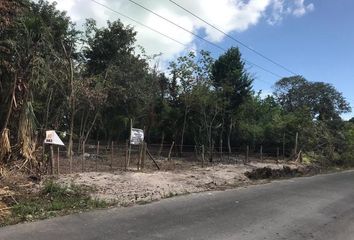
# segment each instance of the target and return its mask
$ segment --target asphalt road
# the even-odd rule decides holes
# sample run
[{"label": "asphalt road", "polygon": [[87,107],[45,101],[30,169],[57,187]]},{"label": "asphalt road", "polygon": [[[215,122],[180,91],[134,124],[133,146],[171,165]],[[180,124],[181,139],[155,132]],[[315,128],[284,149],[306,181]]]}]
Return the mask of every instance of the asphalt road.
[{"label": "asphalt road", "polygon": [[349,240],[354,240],[354,171],[278,181],[263,185],[253,186],[220,192],[210,192],[177,197],[146,205],[89,212],[32,223],[7,227],[0,229],[0,239],[33,240],[87,240],[100,239],[115,240],[136,239],[147,240],[151,239],[188,240],[206,239],[221,240],[234,240],[283,239],[290,240],[294,239]]}]

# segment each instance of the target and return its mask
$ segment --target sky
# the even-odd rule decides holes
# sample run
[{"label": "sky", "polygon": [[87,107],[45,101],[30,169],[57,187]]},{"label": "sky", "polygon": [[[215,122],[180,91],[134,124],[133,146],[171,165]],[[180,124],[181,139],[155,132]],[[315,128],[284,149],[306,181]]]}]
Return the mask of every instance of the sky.
[{"label": "sky", "polygon": [[[253,49],[310,81],[320,81],[332,84],[343,94],[354,108],[354,35],[354,13],[354,1],[350,0],[197,0],[172,0],[176,3],[192,12]],[[132,25],[137,32],[137,45],[143,46],[149,55],[163,53],[159,59],[161,69],[164,69],[168,62],[175,59],[190,50],[209,50],[216,59],[223,51],[162,19],[127,0],[56,0],[58,9],[66,11],[79,28],[83,24],[86,18],[94,18],[99,26],[105,26],[107,20],[113,21],[119,19],[124,23]],[[256,64],[282,77],[293,75],[263,58],[217,31],[177,6],[168,0],[133,0],[140,4],[188,30],[225,49],[235,46],[239,47],[245,60]],[[262,90],[264,96],[273,91],[273,85],[279,78],[257,67],[248,64],[247,69],[255,77],[254,86],[255,91]],[[94,2],[95,1],[138,21],[162,33],[175,39],[184,45],[179,44],[128,19]],[[346,119],[352,118],[354,114],[350,113],[342,116]]]}]

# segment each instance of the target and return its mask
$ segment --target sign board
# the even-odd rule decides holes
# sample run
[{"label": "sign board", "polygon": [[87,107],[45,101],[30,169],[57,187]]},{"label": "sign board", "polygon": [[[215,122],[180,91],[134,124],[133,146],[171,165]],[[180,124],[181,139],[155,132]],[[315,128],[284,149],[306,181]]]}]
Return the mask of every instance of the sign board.
[{"label": "sign board", "polygon": [[130,143],[133,145],[139,145],[143,143],[144,141],[144,131],[142,129],[132,128],[131,127]]},{"label": "sign board", "polygon": [[48,130],[50,131],[46,131],[46,137],[44,143],[47,144],[57,145],[64,146],[64,144],[57,134],[54,130]]}]

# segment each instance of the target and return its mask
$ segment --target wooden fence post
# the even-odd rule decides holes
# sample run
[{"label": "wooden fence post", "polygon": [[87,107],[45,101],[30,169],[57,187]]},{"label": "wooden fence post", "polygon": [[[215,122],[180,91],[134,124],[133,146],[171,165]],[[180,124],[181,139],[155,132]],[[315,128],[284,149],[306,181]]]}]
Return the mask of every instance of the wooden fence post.
[{"label": "wooden fence post", "polygon": [[132,144],[131,144],[129,140],[128,156],[127,165],[127,169],[128,169],[130,165],[131,151]]},{"label": "wooden fence post", "polygon": [[96,150],[96,171],[98,171],[98,167],[99,153],[100,143],[98,140]]},{"label": "wooden fence post", "polygon": [[60,158],[59,145],[57,148],[57,173],[59,176],[60,172]]},{"label": "wooden fence post", "polygon": [[129,143],[129,140],[126,140],[125,151],[125,170],[127,170],[128,163],[129,145],[128,147]]},{"label": "wooden fence post", "polygon": [[173,141],[169,151],[168,157],[168,161],[171,161],[171,153],[173,149],[174,145],[174,141]]},{"label": "wooden fence post", "polygon": [[198,152],[197,147],[198,146],[194,145],[194,149],[195,155],[196,160],[198,160]]},{"label": "wooden fence post", "polygon": [[53,175],[54,173],[54,154],[53,145],[50,145],[50,151],[51,153],[50,166],[51,164],[50,169],[50,174]]},{"label": "wooden fence post", "polygon": [[282,157],[284,161],[285,159],[285,131],[283,134],[283,140],[282,153]]},{"label": "wooden fence post", "polygon": [[160,146],[158,153],[158,157],[159,159],[161,155],[163,150],[164,140],[165,135],[163,131],[162,134],[162,136]]},{"label": "wooden fence post", "polygon": [[279,161],[280,150],[278,146],[277,149],[277,161]]},{"label": "wooden fence post", "polygon": [[113,165],[114,151],[114,143],[112,140],[111,145],[111,160],[110,165],[111,171],[113,169]]},{"label": "wooden fence post", "polygon": [[85,141],[83,141],[82,146],[82,172],[84,172],[84,168],[85,154]]},{"label": "wooden fence post", "polygon": [[220,155],[220,160],[222,163],[223,159],[223,141],[221,137],[220,142],[220,147],[219,151]]},{"label": "wooden fence post", "polygon": [[246,163],[250,162],[249,161],[249,145],[247,145],[246,150],[245,164]]},{"label": "wooden fence post", "polygon": [[71,175],[72,171],[72,165],[73,155],[72,157],[73,153],[73,146],[69,154],[69,172]]},{"label": "wooden fence post", "polygon": [[204,168],[205,156],[205,150],[204,145],[200,146],[202,147],[202,168]]},{"label": "wooden fence post", "polygon": [[143,143],[139,145],[139,156],[137,164],[137,170],[139,171],[141,169],[141,165],[143,152],[144,142]]},{"label": "wooden fence post", "polygon": [[260,157],[262,163],[263,161],[263,145],[261,145],[260,148]]},{"label": "wooden fence post", "polygon": [[142,156],[141,169],[144,169],[146,156],[147,143],[145,141],[143,144],[143,152]]}]

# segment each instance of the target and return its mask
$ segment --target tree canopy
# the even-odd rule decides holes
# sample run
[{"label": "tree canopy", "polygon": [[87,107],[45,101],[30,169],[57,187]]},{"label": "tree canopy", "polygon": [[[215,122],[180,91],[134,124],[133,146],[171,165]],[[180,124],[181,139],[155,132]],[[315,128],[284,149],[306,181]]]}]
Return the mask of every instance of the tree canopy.
[{"label": "tree canopy", "polygon": [[240,50],[236,47],[232,47],[215,59],[206,51],[185,53],[170,62],[167,70],[159,71],[153,63],[155,57],[136,53],[136,30],[131,26],[124,25],[119,19],[99,28],[93,19],[87,20],[81,32],[64,12],[58,11],[55,5],[42,0],[35,2],[26,0],[16,1],[5,0],[0,2],[0,119],[1,126],[0,151],[0,161],[5,162],[19,159],[41,161],[36,153],[40,152],[45,129],[53,129],[68,133],[68,156],[80,149],[73,149],[73,142],[84,144],[89,140],[114,141],[125,142],[129,135],[130,119],[136,127],[145,129],[146,141],[150,143],[169,142],[179,143],[179,154],[183,154],[183,145],[204,145],[211,162],[214,148],[230,150],[234,147],[250,146],[253,152],[262,146],[274,152],[282,146],[288,150],[283,154],[292,157],[297,135],[299,149],[318,158],[323,158],[334,163],[343,163],[343,157],[348,161],[354,158],[351,148],[353,141],[353,120],[343,121],[340,115],[351,111],[350,105],[343,96],[334,86],[323,82],[312,82],[301,76],[292,76],[281,79],[275,83],[273,95],[264,98],[253,90],[254,76],[246,69]]}]

